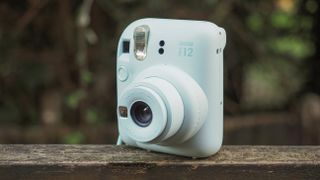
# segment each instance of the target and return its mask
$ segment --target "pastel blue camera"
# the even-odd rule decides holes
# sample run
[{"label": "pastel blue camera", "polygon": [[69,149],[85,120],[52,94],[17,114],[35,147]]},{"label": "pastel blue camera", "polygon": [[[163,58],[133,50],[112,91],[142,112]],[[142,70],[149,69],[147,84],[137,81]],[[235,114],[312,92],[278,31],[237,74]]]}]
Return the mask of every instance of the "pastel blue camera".
[{"label": "pastel blue camera", "polygon": [[192,157],[206,157],[214,154],[220,149],[223,137],[223,52],[226,42],[225,30],[212,23],[203,21],[160,19],[147,18],[135,21],[126,28],[120,38],[117,51],[117,110],[119,134],[120,141],[125,144],[153,151]]}]

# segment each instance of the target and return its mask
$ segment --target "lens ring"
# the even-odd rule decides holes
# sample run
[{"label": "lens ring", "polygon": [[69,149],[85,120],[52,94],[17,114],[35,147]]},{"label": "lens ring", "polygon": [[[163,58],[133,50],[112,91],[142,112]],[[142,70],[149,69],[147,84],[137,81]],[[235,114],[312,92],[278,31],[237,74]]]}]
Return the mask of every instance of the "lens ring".
[{"label": "lens ring", "polygon": [[138,126],[142,127],[146,127],[150,125],[152,121],[153,116],[152,111],[149,105],[144,102],[140,101],[136,101],[131,107],[130,112],[130,114],[133,120]]},{"label": "lens ring", "polygon": [[[119,128],[121,132],[126,134],[135,141],[144,143],[149,142],[160,136],[166,126],[167,122],[167,113],[165,104],[162,99],[160,95],[153,90],[147,87],[140,85],[136,84],[131,88],[126,89],[122,94],[119,99],[118,105],[128,106],[128,118],[124,118],[120,117],[119,120]],[[152,112],[152,122],[146,127],[142,127],[138,125],[133,119],[131,115],[131,109],[133,104],[138,101],[141,101],[147,104],[151,108]]]}]

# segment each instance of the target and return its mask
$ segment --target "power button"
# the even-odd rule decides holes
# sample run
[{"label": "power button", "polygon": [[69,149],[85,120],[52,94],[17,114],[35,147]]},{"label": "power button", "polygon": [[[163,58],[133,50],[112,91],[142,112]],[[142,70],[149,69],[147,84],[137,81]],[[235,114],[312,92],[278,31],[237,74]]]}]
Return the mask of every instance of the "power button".
[{"label": "power button", "polygon": [[120,66],[118,69],[118,79],[121,81],[126,81],[128,79],[129,75],[128,71],[124,66]]}]

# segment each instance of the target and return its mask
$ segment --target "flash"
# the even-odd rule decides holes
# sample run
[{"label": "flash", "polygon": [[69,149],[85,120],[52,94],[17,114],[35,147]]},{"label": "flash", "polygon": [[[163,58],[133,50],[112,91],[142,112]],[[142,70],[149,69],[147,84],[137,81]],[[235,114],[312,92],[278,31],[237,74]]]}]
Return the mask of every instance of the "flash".
[{"label": "flash", "polygon": [[150,29],[147,25],[142,25],[135,28],[133,36],[134,40],[134,52],[136,59],[140,60],[140,61],[144,60],[147,55],[147,50],[148,40]]}]

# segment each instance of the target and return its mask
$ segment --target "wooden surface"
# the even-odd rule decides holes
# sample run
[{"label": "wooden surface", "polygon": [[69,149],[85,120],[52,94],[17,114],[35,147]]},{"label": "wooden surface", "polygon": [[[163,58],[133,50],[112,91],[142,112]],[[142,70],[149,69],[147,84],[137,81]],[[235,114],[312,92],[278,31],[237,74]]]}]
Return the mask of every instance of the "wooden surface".
[{"label": "wooden surface", "polygon": [[101,145],[0,145],[0,179],[55,179],[59,178],[66,179],[140,179],[144,178],[149,179],[239,179],[320,179],[320,146],[224,146],[219,153],[211,157],[204,159],[194,159],[150,152],[125,146]]}]

